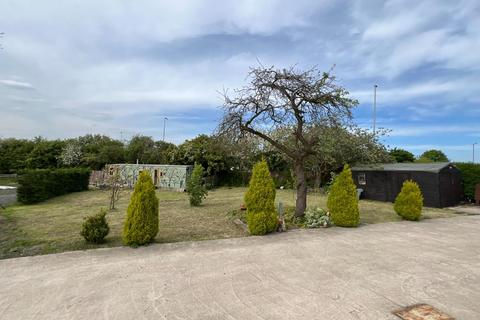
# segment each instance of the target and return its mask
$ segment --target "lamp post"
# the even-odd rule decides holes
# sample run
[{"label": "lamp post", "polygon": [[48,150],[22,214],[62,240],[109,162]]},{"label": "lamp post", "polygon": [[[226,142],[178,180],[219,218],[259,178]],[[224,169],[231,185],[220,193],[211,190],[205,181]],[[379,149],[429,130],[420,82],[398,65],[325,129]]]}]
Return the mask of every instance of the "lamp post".
[{"label": "lamp post", "polygon": [[474,165],[475,161],[475,145],[479,143],[476,142],[472,144],[472,162]]},{"label": "lamp post", "polygon": [[376,134],[376,94],[378,85],[375,84],[374,87],[374,93],[373,110],[373,131],[374,137]]},{"label": "lamp post", "polygon": [[166,126],[166,120],[168,120],[168,118],[166,117],[164,117],[164,121],[163,132],[163,142],[165,142],[165,138]]}]

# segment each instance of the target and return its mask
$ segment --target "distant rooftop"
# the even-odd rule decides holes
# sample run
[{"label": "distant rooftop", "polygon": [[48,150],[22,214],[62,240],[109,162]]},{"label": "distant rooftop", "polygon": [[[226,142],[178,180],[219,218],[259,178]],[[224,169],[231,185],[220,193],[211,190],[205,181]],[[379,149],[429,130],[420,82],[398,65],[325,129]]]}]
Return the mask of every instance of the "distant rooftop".
[{"label": "distant rooftop", "polygon": [[352,170],[357,171],[411,171],[432,172],[437,173],[444,168],[453,165],[448,162],[436,162],[434,163],[399,163],[377,164],[359,165],[352,167]]}]

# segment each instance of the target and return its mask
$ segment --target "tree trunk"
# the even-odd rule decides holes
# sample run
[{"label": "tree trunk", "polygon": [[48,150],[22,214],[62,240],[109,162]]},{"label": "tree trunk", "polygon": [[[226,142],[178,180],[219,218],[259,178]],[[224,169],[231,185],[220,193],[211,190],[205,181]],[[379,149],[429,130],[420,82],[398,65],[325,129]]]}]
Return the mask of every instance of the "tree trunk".
[{"label": "tree trunk", "polygon": [[295,161],[294,166],[295,173],[296,177],[296,187],[297,193],[295,213],[295,217],[300,217],[304,216],[307,200],[307,186],[305,176],[305,170],[304,163],[303,159]]},{"label": "tree trunk", "polygon": [[314,187],[316,190],[320,190],[321,184],[322,172],[320,168],[317,168],[315,171],[315,176]]}]

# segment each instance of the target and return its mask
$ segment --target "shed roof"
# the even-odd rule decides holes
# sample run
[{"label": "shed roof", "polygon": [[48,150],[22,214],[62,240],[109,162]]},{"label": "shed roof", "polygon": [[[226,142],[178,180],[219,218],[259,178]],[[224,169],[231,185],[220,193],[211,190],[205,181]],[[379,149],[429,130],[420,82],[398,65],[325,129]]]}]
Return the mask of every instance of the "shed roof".
[{"label": "shed roof", "polygon": [[436,162],[434,163],[399,163],[377,164],[359,165],[352,167],[352,171],[413,171],[430,172],[437,173],[444,168],[450,166],[454,166],[448,162]]}]

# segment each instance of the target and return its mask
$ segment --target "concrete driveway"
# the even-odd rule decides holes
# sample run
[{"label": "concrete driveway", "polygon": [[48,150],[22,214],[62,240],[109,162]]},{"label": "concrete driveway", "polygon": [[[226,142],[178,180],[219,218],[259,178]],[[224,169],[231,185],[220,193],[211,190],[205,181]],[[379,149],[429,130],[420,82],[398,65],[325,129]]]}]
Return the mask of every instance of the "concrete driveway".
[{"label": "concrete driveway", "polygon": [[480,319],[480,216],[454,218],[371,225],[353,229],[336,228],[296,231],[262,237],[157,245],[137,249],[116,248],[12,259],[0,261],[0,318],[5,319],[343,319],[397,319],[390,311],[412,304],[428,303],[458,319]]}]

